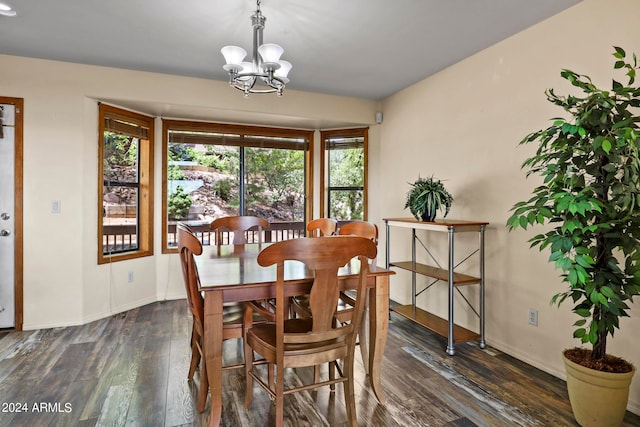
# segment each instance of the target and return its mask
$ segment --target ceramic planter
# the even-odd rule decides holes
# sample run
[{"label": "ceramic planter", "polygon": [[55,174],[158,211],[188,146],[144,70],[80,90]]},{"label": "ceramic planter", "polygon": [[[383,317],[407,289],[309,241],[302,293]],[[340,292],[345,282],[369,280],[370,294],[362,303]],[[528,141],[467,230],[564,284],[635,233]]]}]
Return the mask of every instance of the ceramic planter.
[{"label": "ceramic planter", "polygon": [[567,374],[567,388],[575,420],[583,427],[615,427],[621,425],[626,411],[629,393],[629,389],[635,370],[628,373],[609,373],[590,369],[575,363],[565,357],[563,352],[563,359]]}]

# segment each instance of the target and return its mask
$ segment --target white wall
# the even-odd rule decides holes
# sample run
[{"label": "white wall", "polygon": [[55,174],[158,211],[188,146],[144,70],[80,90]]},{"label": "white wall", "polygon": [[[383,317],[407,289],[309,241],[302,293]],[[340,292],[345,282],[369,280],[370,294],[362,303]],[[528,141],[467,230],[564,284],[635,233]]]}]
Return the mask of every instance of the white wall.
[{"label": "white wall", "polygon": [[[184,287],[177,255],[161,254],[161,117],[274,125],[312,129],[326,127],[366,125],[373,123],[377,104],[371,101],[286,90],[286,97],[254,96],[247,99],[223,82],[0,55],[0,95],[24,99],[24,330],[81,324],[157,300],[184,297]],[[154,256],[97,266],[97,156],[98,126],[97,99],[156,116]],[[50,213],[51,200],[61,200],[62,211],[58,214]],[[129,271],[134,273],[134,283],[127,282]]]},{"label": "white wall", "polygon": [[[549,304],[552,295],[562,290],[558,272],[547,262],[548,254],[529,249],[528,239],[541,230],[508,232],[505,226],[511,206],[518,201],[527,199],[538,181],[532,178],[527,180],[519,165],[533,152],[533,147],[518,147],[519,141],[530,132],[547,127],[551,118],[563,114],[561,110],[546,101],[544,90],[551,87],[564,94],[573,89],[558,75],[564,67],[591,76],[597,84],[609,86],[613,71],[613,44],[640,55],[640,3],[636,0],[587,0],[561,13],[386,99],[383,104],[385,121],[382,127],[379,176],[380,193],[371,199],[385,201],[379,217],[412,216],[403,209],[407,184],[420,176],[434,175],[443,180],[455,199],[449,218],[490,221],[486,239],[487,318],[486,331],[488,344],[557,376],[565,377],[560,355],[563,348],[581,344],[572,338],[572,323],[578,319],[570,312],[570,302],[558,308]],[[640,366],[640,343],[633,333],[640,328],[640,306],[631,310],[631,318],[623,319],[614,339],[608,341],[609,352],[623,357]],[[418,306],[446,314],[445,286],[418,298]],[[404,303],[410,302],[410,277],[400,273],[392,278],[391,297]],[[409,256],[409,234],[392,229],[392,260]],[[629,409],[640,413],[640,380],[636,379],[632,386]],[[463,324],[477,325],[477,321],[463,313],[462,304],[456,304],[457,315]],[[527,324],[529,307],[539,310],[539,325],[535,327]],[[436,252],[447,262],[445,248],[437,247]],[[464,291],[469,295],[477,295],[472,288]]]}]

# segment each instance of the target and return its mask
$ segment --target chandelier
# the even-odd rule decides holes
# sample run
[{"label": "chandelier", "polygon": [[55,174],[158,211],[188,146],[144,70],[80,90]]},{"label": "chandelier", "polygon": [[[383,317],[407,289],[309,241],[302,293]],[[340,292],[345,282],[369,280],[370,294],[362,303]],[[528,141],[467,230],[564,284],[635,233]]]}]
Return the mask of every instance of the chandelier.
[{"label": "chandelier", "polygon": [[289,81],[287,76],[292,66],[288,61],[280,60],[280,57],[285,50],[277,44],[267,43],[263,44],[263,31],[266,19],[260,11],[260,0],[257,0],[257,9],[251,17],[253,30],[253,45],[252,62],[243,61],[247,54],[246,50],[237,46],[225,46],[221,50],[226,62],[223,69],[229,73],[229,81],[230,85],[244,92],[244,96],[248,97],[250,93],[271,93],[276,92],[278,96],[282,96],[283,89]]}]

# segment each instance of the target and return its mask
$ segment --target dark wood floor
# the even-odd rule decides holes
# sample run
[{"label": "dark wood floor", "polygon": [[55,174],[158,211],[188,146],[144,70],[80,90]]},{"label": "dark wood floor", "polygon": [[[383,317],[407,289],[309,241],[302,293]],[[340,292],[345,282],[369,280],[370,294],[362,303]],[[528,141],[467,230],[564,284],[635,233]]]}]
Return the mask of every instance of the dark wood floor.
[{"label": "dark wood floor", "polygon": [[[0,334],[0,426],[205,426],[209,416],[195,412],[193,401],[195,387],[186,380],[190,352],[188,344],[190,326],[185,300],[152,304],[82,326]],[[471,343],[457,345],[457,354],[452,358],[444,352],[445,340],[392,313],[382,379],[388,400],[386,406],[379,405],[369,389],[358,357],[357,412],[360,426],[575,426],[567,398],[564,382],[495,350],[481,350]],[[289,396],[285,404],[286,426],[343,426],[345,421],[342,387],[338,386],[334,395],[325,390]],[[243,407],[245,382],[243,373],[237,370],[224,372],[223,426],[263,426],[272,424],[273,408],[267,395],[256,386],[252,408],[246,412]],[[231,359],[241,357],[241,346],[231,340],[225,344],[225,355]],[[294,382],[305,381],[312,373],[308,370],[297,370],[288,374],[287,381]],[[624,426],[640,426],[640,417],[627,412]]]}]

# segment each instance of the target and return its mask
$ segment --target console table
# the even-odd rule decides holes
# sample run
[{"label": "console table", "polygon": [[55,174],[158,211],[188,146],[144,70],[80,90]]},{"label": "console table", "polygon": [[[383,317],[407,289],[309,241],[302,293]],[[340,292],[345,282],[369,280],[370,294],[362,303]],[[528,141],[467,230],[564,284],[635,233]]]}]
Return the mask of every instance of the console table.
[{"label": "console table", "polygon": [[[472,340],[480,338],[479,346],[485,349],[485,307],[484,303],[485,289],[484,260],[484,232],[488,222],[437,219],[433,222],[427,222],[419,221],[413,218],[389,218],[383,219],[386,224],[386,268],[395,267],[412,272],[412,304],[393,307],[393,311],[448,339],[446,351],[450,356],[455,354],[455,343]],[[424,291],[439,281],[448,283],[448,318],[444,319],[415,306],[418,293],[416,287],[416,274],[436,279],[419,293]],[[479,313],[465,297],[468,306],[472,309],[479,319],[479,333],[473,332],[454,323],[454,295],[457,287],[478,284],[480,288],[479,303]],[[416,230],[425,230],[431,232],[448,232],[448,261],[447,268],[441,268],[423,243],[416,234]],[[408,261],[390,262],[390,231],[391,227],[406,228],[411,229],[412,235],[412,259]],[[454,243],[456,234],[474,232],[479,234],[478,248],[456,265],[454,259]],[[479,276],[473,276],[455,272],[455,268],[475,254],[479,254]],[[416,262],[416,240],[420,243],[438,266],[427,265]]]}]

